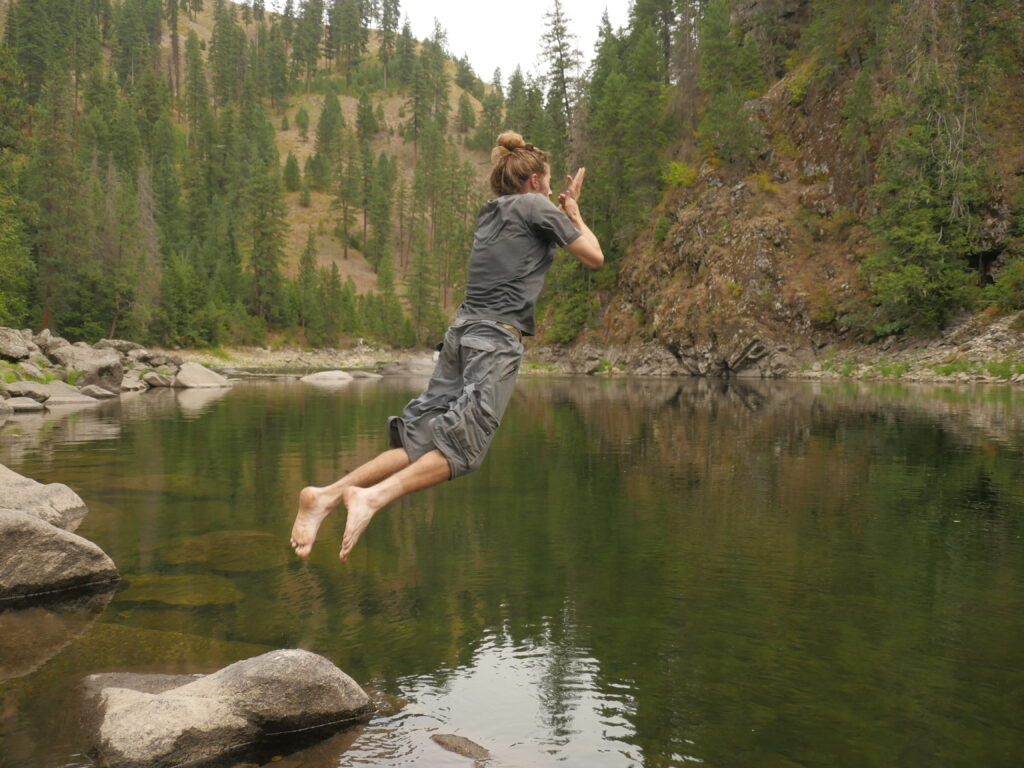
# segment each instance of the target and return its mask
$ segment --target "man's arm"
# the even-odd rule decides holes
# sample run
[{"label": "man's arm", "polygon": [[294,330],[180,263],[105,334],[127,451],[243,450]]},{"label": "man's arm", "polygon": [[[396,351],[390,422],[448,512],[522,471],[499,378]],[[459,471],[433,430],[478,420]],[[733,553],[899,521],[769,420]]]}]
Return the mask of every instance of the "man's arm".
[{"label": "man's arm", "polygon": [[566,215],[574,226],[581,232],[581,236],[565,246],[566,250],[588,268],[596,269],[602,266],[604,262],[603,252],[598,240],[583,220],[578,203],[585,174],[585,168],[580,168],[574,176],[567,177],[568,181],[566,192],[559,194],[559,207]]}]

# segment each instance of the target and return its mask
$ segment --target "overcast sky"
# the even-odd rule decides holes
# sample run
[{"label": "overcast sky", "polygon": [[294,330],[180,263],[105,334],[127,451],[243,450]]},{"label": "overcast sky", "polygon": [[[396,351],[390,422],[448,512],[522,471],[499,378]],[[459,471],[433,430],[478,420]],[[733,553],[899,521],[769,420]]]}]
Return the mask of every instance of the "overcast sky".
[{"label": "overcast sky", "polygon": [[[408,16],[415,37],[422,39],[432,36],[435,16],[448,34],[449,51],[457,59],[468,53],[469,62],[482,80],[489,82],[496,67],[500,68],[505,83],[518,64],[525,74],[540,73],[540,39],[545,29],[545,16],[554,7],[554,0],[514,0],[502,2],[491,0],[401,0],[402,13]],[[574,35],[585,66],[592,58],[602,16],[606,8],[613,28],[625,27],[631,0],[562,0],[563,14],[568,18],[570,33]]]}]

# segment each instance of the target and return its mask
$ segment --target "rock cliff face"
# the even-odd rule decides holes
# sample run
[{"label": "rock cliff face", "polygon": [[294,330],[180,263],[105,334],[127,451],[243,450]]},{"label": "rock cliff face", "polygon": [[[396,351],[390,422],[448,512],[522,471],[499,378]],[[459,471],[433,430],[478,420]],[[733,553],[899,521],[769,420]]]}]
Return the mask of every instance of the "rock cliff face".
[{"label": "rock cliff face", "polygon": [[[855,344],[870,358],[874,339],[845,327],[843,313],[865,295],[859,267],[866,256],[880,246],[865,225],[875,211],[868,189],[878,181],[874,160],[878,151],[878,135],[857,143],[844,136],[846,107],[853,82],[851,74],[826,87],[815,76],[814,60],[808,60],[780,76],[763,97],[748,104],[766,147],[747,175],[713,159],[696,160],[694,180],[670,190],[624,258],[616,288],[601,299],[599,322],[582,333],[570,355],[573,370],[585,370],[599,362],[634,372],[688,375],[777,377],[807,369],[817,359],[841,354]],[[752,37],[760,33],[750,20],[769,9],[778,17],[788,49],[798,39],[810,5],[804,0],[753,0],[739,3],[732,19]],[[998,184],[993,202],[981,217],[982,245],[999,254],[1011,231],[1012,205]],[[1000,172],[1003,181],[1024,171],[1024,151],[1008,148]],[[854,73],[860,66],[856,44],[844,52]],[[539,352],[538,359],[555,359],[555,354]],[[998,260],[978,267],[998,268]]]}]

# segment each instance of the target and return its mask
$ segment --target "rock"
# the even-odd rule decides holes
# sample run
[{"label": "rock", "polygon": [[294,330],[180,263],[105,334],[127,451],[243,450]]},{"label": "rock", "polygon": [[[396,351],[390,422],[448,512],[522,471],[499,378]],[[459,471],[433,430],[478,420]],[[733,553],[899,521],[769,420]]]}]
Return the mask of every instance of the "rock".
[{"label": "rock", "polygon": [[24,677],[39,668],[82,635],[104,611],[116,589],[116,582],[111,582],[104,588],[98,587],[99,591],[84,594],[79,592],[54,594],[38,605],[22,605],[20,600],[7,604],[8,609],[0,611],[0,681]]},{"label": "rock", "polygon": [[323,371],[310,374],[302,377],[300,381],[313,384],[329,385],[342,384],[347,383],[353,380],[353,376],[345,371],[337,370],[331,371]]},{"label": "rock", "polygon": [[77,388],[62,381],[53,381],[46,384],[42,385],[48,397],[63,396],[81,396],[81,392]]},{"label": "rock", "polygon": [[117,394],[97,385],[88,385],[81,388],[81,394],[91,398],[102,399],[112,398],[117,396]]},{"label": "rock", "polygon": [[0,357],[8,360],[15,361],[23,360],[29,356],[30,351],[23,337],[19,331],[10,328],[0,327]]},{"label": "rock", "polygon": [[488,750],[476,743],[464,737],[451,734],[432,734],[430,739],[445,749],[451,752],[476,760],[488,760],[491,756]]},{"label": "rock", "polygon": [[18,363],[18,368],[23,376],[31,379],[40,380],[45,378],[45,375],[42,369],[36,364],[30,360]]},{"label": "rock", "polygon": [[45,402],[51,395],[51,391],[44,385],[36,382],[24,381],[20,381],[6,385],[7,392],[13,397],[20,398],[29,398],[40,403]]},{"label": "rock", "polygon": [[52,335],[49,329],[43,329],[40,333],[34,337],[33,341],[42,351],[47,357],[51,356],[52,352],[59,348],[71,345],[68,341],[61,337]]},{"label": "rock", "polygon": [[122,355],[126,355],[133,351],[145,349],[142,345],[131,341],[116,339],[102,339],[93,346],[97,349],[113,349]]},{"label": "rock", "polygon": [[354,370],[349,373],[353,379],[372,380],[382,379],[380,374],[359,370]]},{"label": "rock", "polygon": [[173,378],[169,375],[158,373],[154,371],[150,371],[143,374],[142,379],[149,387],[171,387],[173,384]]},{"label": "rock", "polygon": [[374,709],[370,697],[347,675],[324,657],[302,650],[277,650],[233,664],[215,673],[177,686],[175,679],[147,680],[153,676],[95,675],[84,680],[86,702],[98,712],[93,740],[103,766],[177,765],[233,757],[262,740],[302,730],[323,727],[325,733],[368,719]]},{"label": "rock", "polygon": [[141,379],[140,373],[136,370],[128,370],[122,379],[121,388],[121,392],[127,392],[144,391],[148,389],[149,385]]},{"label": "rock", "polygon": [[123,376],[123,367],[120,356],[114,349],[94,349],[87,345],[80,343],[57,348],[49,356],[69,371],[76,370],[81,372],[75,383],[79,386],[96,384],[110,391],[120,391],[121,380]]},{"label": "rock", "polygon": [[179,367],[183,364],[183,360],[179,357],[168,353],[156,352],[149,352],[138,359],[144,362],[155,368],[166,366],[170,366]]},{"label": "rock", "polygon": [[[64,590],[106,585],[118,579],[118,572],[112,560],[95,544],[75,534],[44,521],[32,513],[16,509],[0,509],[0,600],[35,597]],[[5,496],[4,505],[12,502]]]},{"label": "rock", "polygon": [[69,407],[85,405],[94,405],[100,401],[95,398],[81,393],[77,393],[73,395],[56,395],[52,396],[46,401],[45,406],[48,410],[59,407]]},{"label": "rock", "polygon": [[404,361],[394,362],[386,364],[379,369],[378,373],[384,376],[432,376],[435,366],[434,361],[430,358],[415,358]]},{"label": "rock", "polygon": [[34,398],[18,396],[19,397],[13,397],[5,401],[8,408],[17,413],[24,412],[41,411],[45,409],[44,405]]},{"label": "rock", "polygon": [[80,497],[65,484],[53,483],[44,485],[21,475],[0,464],[0,503],[6,508],[19,510],[36,517],[42,521],[70,531],[74,529],[88,511],[87,507]]},{"label": "rock", "polygon": [[181,365],[173,381],[172,386],[182,388],[202,388],[231,386],[231,381],[220,374],[196,363],[186,362]]}]

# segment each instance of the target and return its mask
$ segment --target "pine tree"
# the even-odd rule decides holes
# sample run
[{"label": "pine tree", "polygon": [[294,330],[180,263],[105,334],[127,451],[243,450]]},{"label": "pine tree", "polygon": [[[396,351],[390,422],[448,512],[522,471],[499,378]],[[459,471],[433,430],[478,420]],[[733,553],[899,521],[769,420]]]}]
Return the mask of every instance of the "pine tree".
[{"label": "pine tree", "polygon": [[306,83],[306,89],[309,93],[312,76],[317,67],[321,52],[321,47],[324,30],[324,0],[303,0],[300,4],[300,15],[296,25],[292,42],[292,56],[297,72],[301,73]]},{"label": "pine tree", "polygon": [[456,123],[456,130],[463,134],[468,133],[474,129],[476,125],[476,116],[469,97],[466,93],[462,93],[459,98]]},{"label": "pine tree", "polygon": [[356,124],[358,137],[362,141],[369,141],[379,129],[368,91],[363,90],[360,95],[357,110],[357,120]]},{"label": "pine tree", "polygon": [[283,202],[279,178],[276,168],[260,168],[253,174],[249,189],[249,206],[251,210],[251,249],[248,267],[252,277],[251,311],[254,316],[268,325],[278,324],[283,316],[281,264],[285,257],[284,240],[288,227],[286,219],[287,209]]},{"label": "pine tree", "polygon": [[560,0],[554,0],[553,9],[545,15],[546,28],[542,37],[542,54],[547,64],[548,90],[547,110],[553,130],[549,149],[553,157],[553,177],[562,178],[568,159],[574,102],[575,84],[579,67],[579,59],[575,41],[569,30],[569,21],[563,12]]},{"label": "pine tree", "polygon": [[283,176],[285,187],[288,191],[293,192],[298,191],[301,184],[300,171],[298,161],[295,155],[290,151],[287,157]]},{"label": "pine tree", "polygon": [[416,58],[416,41],[412,35],[411,28],[408,18],[406,18],[396,45],[396,67],[395,74],[397,82],[404,87],[408,87],[413,83],[414,71],[414,62]]},{"label": "pine tree", "polygon": [[400,13],[400,0],[382,0],[381,4],[380,25],[378,33],[379,44],[378,49],[378,55],[382,63],[384,78],[384,89],[388,89],[388,77],[390,64],[395,52],[399,17]]},{"label": "pine tree", "polygon": [[27,326],[31,322],[30,311],[35,270],[27,243],[26,233],[17,212],[17,202],[12,190],[14,178],[7,154],[0,154],[0,326],[20,328]]}]

